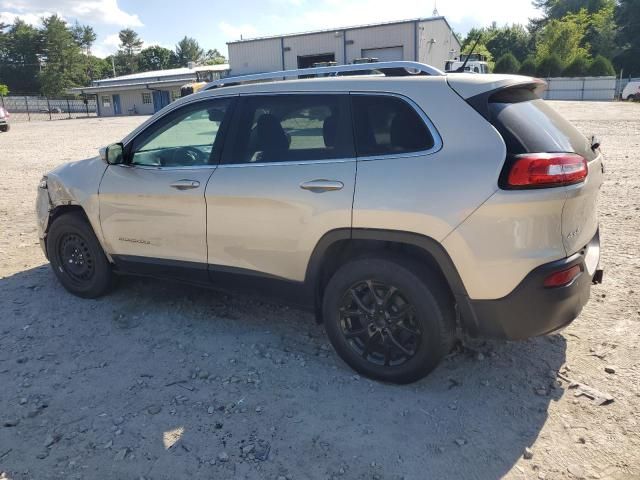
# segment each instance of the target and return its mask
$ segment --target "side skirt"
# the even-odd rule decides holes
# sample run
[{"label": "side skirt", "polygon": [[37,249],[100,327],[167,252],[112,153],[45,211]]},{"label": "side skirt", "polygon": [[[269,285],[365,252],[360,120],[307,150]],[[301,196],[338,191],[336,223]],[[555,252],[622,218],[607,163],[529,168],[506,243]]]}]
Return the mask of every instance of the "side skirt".
[{"label": "side skirt", "polygon": [[278,301],[307,309],[313,309],[313,290],[304,282],[297,282],[273,276],[265,275],[251,270],[225,266],[165,259],[123,255],[113,255],[116,273],[120,274],[141,276],[155,278],[163,280],[172,280],[231,293],[247,293],[263,297],[267,300]]}]

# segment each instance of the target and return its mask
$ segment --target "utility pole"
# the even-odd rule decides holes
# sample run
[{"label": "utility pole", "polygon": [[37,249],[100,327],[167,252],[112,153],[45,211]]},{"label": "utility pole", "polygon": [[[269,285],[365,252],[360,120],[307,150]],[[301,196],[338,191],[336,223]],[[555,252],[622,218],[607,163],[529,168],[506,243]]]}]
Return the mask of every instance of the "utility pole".
[{"label": "utility pole", "polygon": [[113,73],[113,77],[116,77],[116,73],[115,66],[114,57],[112,54],[111,59]]}]

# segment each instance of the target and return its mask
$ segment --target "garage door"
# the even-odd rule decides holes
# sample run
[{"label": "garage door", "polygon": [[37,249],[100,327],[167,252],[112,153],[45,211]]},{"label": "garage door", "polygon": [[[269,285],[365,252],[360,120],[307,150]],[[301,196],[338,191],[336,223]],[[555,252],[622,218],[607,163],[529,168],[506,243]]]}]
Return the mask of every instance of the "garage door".
[{"label": "garage door", "polygon": [[362,57],[369,58],[376,58],[380,61],[390,61],[403,60],[403,46],[398,46],[396,47],[379,48],[371,49],[362,49]]}]

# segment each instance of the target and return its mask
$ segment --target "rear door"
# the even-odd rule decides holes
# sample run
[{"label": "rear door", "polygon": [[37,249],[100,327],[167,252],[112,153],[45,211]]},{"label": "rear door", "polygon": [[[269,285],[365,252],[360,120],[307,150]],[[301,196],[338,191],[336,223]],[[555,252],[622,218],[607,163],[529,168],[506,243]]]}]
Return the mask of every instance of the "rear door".
[{"label": "rear door", "polygon": [[229,142],[225,142],[223,161],[209,182],[206,190],[208,255],[211,270],[247,270],[290,280],[304,281],[307,264],[314,247],[324,234],[335,229],[350,228],[356,169],[348,98],[346,94],[258,94],[242,97],[235,114]]},{"label": "rear door", "polygon": [[123,263],[131,270],[154,268],[166,273],[173,267],[173,275],[180,276],[181,272],[193,279],[189,270],[200,271],[205,280],[207,259],[205,188],[218,163],[221,151],[222,134],[234,102],[231,97],[190,103],[171,112],[145,129],[125,147],[127,164],[108,166],[101,183],[99,192],[101,225],[107,249],[117,262]]}]

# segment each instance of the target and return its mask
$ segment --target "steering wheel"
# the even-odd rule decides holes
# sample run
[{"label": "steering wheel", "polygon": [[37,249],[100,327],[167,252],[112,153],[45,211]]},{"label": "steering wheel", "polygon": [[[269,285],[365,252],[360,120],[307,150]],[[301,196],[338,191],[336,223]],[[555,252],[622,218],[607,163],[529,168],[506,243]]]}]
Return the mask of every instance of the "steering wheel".
[{"label": "steering wheel", "polygon": [[174,149],[171,155],[170,162],[171,165],[189,166],[201,165],[207,163],[208,157],[200,150],[191,146],[186,146],[180,147]]}]

